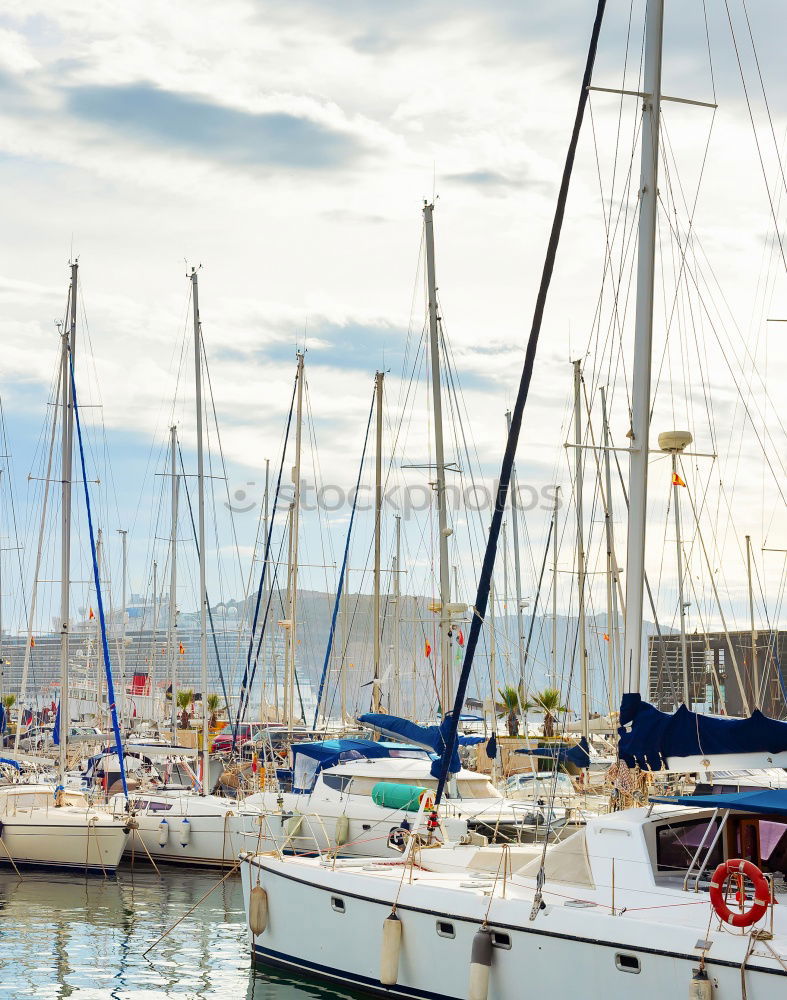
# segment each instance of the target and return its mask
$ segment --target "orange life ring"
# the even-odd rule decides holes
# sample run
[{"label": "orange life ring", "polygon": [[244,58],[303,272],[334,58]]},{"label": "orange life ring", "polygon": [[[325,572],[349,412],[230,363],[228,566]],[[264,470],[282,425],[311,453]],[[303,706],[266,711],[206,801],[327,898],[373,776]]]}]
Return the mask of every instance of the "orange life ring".
[{"label": "orange life ring", "polygon": [[[710,900],[715,911],[722,921],[738,928],[748,927],[761,919],[767,911],[770,900],[770,887],[761,870],[751,862],[743,859],[729,859],[719,865],[713,874],[710,886]],[[727,904],[724,892],[727,882],[731,876],[739,876],[742,890],[743,875],[747,877],[754,885],[754,901],[750,909],[734,913]]]}]

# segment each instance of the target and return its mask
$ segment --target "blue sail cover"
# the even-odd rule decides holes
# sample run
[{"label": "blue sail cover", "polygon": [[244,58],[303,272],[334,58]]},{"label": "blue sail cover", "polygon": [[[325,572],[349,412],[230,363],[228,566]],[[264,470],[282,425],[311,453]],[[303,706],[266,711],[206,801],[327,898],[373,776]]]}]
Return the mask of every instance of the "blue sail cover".
[{"label": "blue sail cover", "polygon": [[586,738],[582,737],[578,744],[559,744],[546,747],[539,747],[533,750],[526,747],[517,749],[513,752],[520,754],[529,754],[536,757],[555,759],[558,763],[569,762],[582,769],[590,767],[589,746]]},{"label": "blue sail cover", "polygon": [[662,712],[643,700],[639,694],[624,694],[621,705],[619,736],[619,756],[629,766],[637,766],[654,771],[667,767],[667,758],[696,756],[707,757],[724,754],[764,753],[773,754],[787,751],[787,723],[771,719],[756,709],[748,719],[731,719],[711,717],[691,712],[684,704],[672,714]]},{"label": "blue sail cover", "polygon": [[[381,713],[367,713],[358,717],[358,721],[382,734],[403,742],[408,742],[434,753],[441,757],[445,750],[445,733],[451,725],[451,715],[447,714],[439,726],[421,726],[406,719]],[[457,744],[453,749],[449,765],[449,773],[456,773],[462,768],[458,753],[458,745],[466,741],[481,742],[483,738],[457,736]],[[435,778],[439,778],[441,767],[441,759],[432,762],[431,773]]]},{"label": "blue sail cover", "polygon": [[715,808],[756,813],[767,815],[787,815],[787,789],[766,789],[750,792],[670,797],[666,796],[653,796],[649,801],[659,803],[690,806],[696,808]]}]

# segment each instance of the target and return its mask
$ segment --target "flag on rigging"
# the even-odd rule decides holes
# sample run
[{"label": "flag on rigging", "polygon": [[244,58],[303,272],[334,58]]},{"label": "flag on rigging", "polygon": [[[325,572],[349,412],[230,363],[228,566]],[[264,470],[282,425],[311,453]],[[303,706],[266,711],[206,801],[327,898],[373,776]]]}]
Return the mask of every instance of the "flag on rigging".
[{"label": "flag on rigging", "polygon": [[432,649],[431,645],[428,640],[426,640],[424,649],[425,657],[429,658],[431,655]]},{"label": "flag on rigging", "polygon": [[89,617],[88,615],[89,620],[93,620],[95,619],[95,615],[93,610],[91,606],[89,609]]},{"label": "flag on rigging", "polygon": [[465,643],[465,638],[462,630],[458,628],[457,633],[457,640],[459,647],[463,647]]},{"label": "flag on rigging", "polygon": [[675,471],[672,477],[672,485],[677,486],[681,486],[686,487],[686,483],[682,479]]},{"label": "flag on rigging", "polygon": [[180,655],[184,655],[185,653],[185,649],[183,643],[179,643],[179,651]]}]

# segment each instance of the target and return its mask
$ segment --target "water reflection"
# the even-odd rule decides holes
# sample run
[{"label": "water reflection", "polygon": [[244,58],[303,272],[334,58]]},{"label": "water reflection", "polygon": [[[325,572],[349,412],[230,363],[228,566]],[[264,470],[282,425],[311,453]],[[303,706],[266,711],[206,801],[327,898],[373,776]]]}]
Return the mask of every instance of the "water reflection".
[{"label": "water reflection", "polygon": [[141,996],[195,1000],[244,997],[248,1000],[290,1000],[350,998],[356,994],[324,988],[319,984],[268,971],[251,971],[241,888],[237,876],[223,883],[144,959],[141,953],[194,905],[218,880],[218,874],[163,867],[161,880],[149,869],[122,869],[114,880],[54,873],[26,873],[21,882],[11,871],[0,870],[0,999],[31,997],[47,1000],[136,1000]]}]

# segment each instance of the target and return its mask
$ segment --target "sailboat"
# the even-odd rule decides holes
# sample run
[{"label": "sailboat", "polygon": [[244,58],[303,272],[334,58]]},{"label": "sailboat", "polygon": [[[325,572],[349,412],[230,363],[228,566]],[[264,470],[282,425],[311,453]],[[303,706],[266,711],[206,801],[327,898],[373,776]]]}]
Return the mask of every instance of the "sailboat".
[{"label": "sailboat", "polygon": [[[310,861],[247,855],[241,865],[254,959],[311,973],[379,995],[427,998],[512,998],[527,993],[562,997],[577,994],[596,1000],[632,993],[645,1000],[683,994],[699,1000],[735,995],[770,1000],[784,996],[787,977],[787,796],[782,788],[691,798],[655,798],[640,807],[590,819],[586,827],[523,864],[510,865],[502,851],[499,866],[492,874],[471,860],[463,871],[438,876],[406,865],[368,870],[336,869]],[[759,716],[689,736],[688,707],[673,729],[682,738],[663,744],[665,731],[644,707],[639,691],[645,564],[645,540],[658,187],[658,166],[664,2],[647,0],[643,70],[637,292],[631,425],[622,724],[621,755],[635,759],[691,758],[704,733],[740,759],[772,756],[787,749],[787,726]],[[449,776],[458,714],[487,602],[495,552],[580,130],[606,3],[599,0],[574,128],[564,173],[476,600],[476,610],[440,770],[437,802]]]},{"label": "sailboat", "polygon": [[[135,838],[127,845],[127,854],[140,854],[136,840],[141,841],[148,856],[154,860],[193,865],[221,866],[236,862],[240,850],[260,841],[260,809],[210,793],[210,761],[207,717],[203,714],[199,745],[200,773],[197,787],[154,787],[132,794],[130,804],[135,824]],[[205,492],[202,380],[203,349],[199,304],[198,271],[193,268],[188,277],[191,287],[194,344],[197,447],[197,512],[200,606],[200,681],[204,707],[208,688]],[[176,547],[178,512],[177,432],[175,427],[170,429],[171,503],[170,651],[173,715],[175,710],[177,643],[174,631],[177,578],[176,573]],[[115,808],[122,805],[121,799],[113,798],[110,803]],[[160,750],[164,756],[168,747]]]},{"label": "sailboat", "polygon": [[73,358],[77,319],[78,262],[71,263],[69,298],[69,321],[61,334],[60,388],[62,432],[61,471],[61,630],[59,730],[59,752],[58,781],[54,783],[0,785],[0,861],[16,866],[28,865],[110,872],[117,868],[128,840],[129,828],[127,816],[91,806],[85,794],[66,787],[68,734],[70,729],[69,682],[70,562],[71,543],[72,465],[75,418],[77,405]]}]

